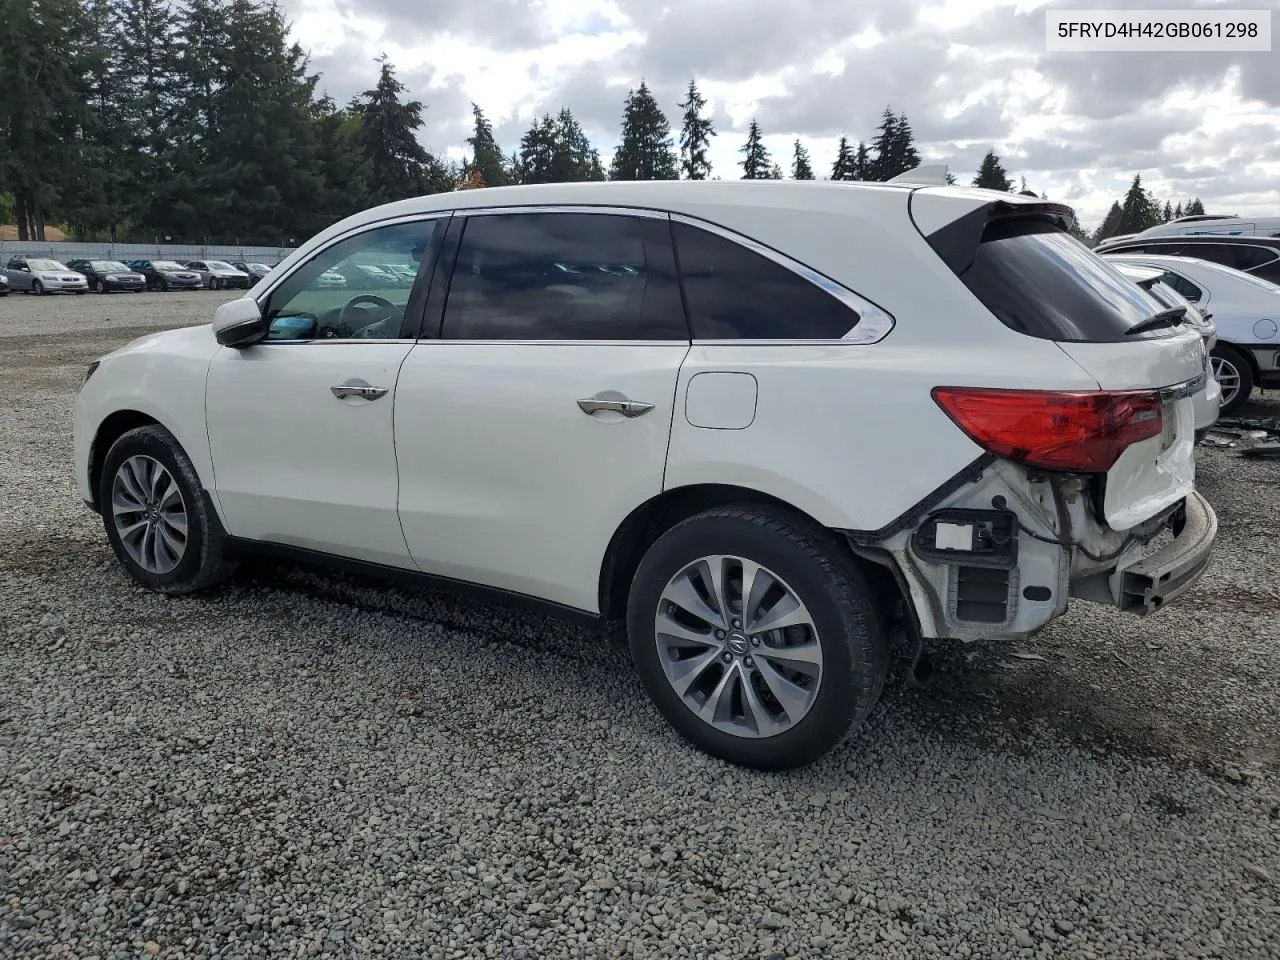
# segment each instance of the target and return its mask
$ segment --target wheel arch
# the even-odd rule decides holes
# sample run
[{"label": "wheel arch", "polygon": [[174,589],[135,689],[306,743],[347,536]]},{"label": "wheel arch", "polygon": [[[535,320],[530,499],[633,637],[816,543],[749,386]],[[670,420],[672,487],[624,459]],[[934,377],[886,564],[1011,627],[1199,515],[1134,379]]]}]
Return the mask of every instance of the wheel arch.
[{"label": "wheel arch", "polygon": [[634,574],[645,554],[659,537],[678,523],[705,510],[731,505],[750,504],[774,507],[802,517],[817,527],[828,530],[844,551],[870,575],[879,592],[885,585],[883,579],[884,569],[853,552],[846,537],[840,536],[807,512],[781,498],[755,489],[730,484],[702,483],[677,487],[664,491],[635,508],[619,525],[608,545],[601,565],[598,599],[601,620],[606,623],[625,618],[629,590]]},{"label": "wheel arch", "polygon": [[88,462],[89,486],[93,508],[100,511],[99,492],[101,476],[107,453],[115,442],[126,433],[139,427],[153,425],[169,429],[153,416],[134,409],[122,409],[109,414],[98,426],[90,446]]},{"label": "wheel arch", "polygon": [[1216,350],[1218,346],[1228,347],[1238,354],[1241,355],[1250,368],[1256,385],[1261,376],[1262,372],[1252,351],[1230,340],[1226,340],[1219,336],[1214,348]]}]

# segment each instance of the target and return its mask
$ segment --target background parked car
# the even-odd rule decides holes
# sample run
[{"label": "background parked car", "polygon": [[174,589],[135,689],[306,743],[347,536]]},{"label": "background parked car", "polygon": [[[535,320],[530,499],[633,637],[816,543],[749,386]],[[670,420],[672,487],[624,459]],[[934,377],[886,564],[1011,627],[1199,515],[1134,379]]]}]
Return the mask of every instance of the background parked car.
[{"label": "background parked car", "polygon": [[348,284],[346,278],[341,274],[333,270],[327,270],[318,276],[315,285],[317,289],[337,289],[346,288]]},{"label": "background parked car", "polygon": [[202,285],[211,290],[217,290],[227,288],[238,288],[247,289],[252,283],[248,274],[235,268],[229,262],[218,260],[208,260],[206,261],[189,261],[186,266],[200,274]]},{"label": "background parked car", "polygon": [[1134,254],[1190,257],[1215,263],[1251,274],[1274,283],[1280,283],[1280,238],[1265,237],[1213,236],[1163,236],[1147,237],[1144,233],[1127,238],[1114,238],[1100,243],[1095,250],[1100,254]]},{"label": "background parked car", "polygon": [[257,262],[231,261],[231,266],[238,270],[247,274],[250,278],[251,283],[255,282],[265,276],[270,272],[271,268],[265,264]]},{"label": "background parked car", "polygon": [[145,276],[148,290],[197,289],[203,284],[200,274],[174,261],[164,260],[134,260],[128,265]]},{"label": "background parked car", "polygon": [[60,262],[50,258],[32,258],[18,256],[10,259],[6,267],[10,287],[15,290],[22,290],[39,295],[54,292],[70,292],[82,295],[88,291],[87,279]]},{"label": "background parked car", "polygon": [[1213,372],[1212,352],[1217,340],[1216,329],[1211,318],[1165,282],[1166,270],[1118,260],[1117,266],[1121,273],[1136,283],[1164,306],[1183,310],[1185,322],[1199,330],[1205,346],[1204,384],[1193,398],[1196,438],[1200,439],[1219,418],[1222,398],[1222,389]]},{"label": "background parked car", "polygon": [[382,290],[389,288],[402,286],[400,280],[392,274],[377,266],[359,263],[343,263],[332,270],[343,277],[347,287],[351,289]]},{"label": "background parked car", "polygon": [[86,277],[90,290],[104,294],[117,290],[129,292],[143,292],[146,288],[146,279],[141,273],[131,270],[121,261],[77,259],[69,262],[68,267]]},{"label": "background parked car", "polygon": [[3,273],[0,273],[0,296],[7,296],[10,290],[7,275]]},{"label": "background parked car", "polygon": [[1181,257],[1130,254],[1118,255],[1108,254],[1105,259],[1162,268],[1165,272],[1164,282],[1202,310],[1210,313],[1216,327],[1217,342],[1212,351],[1213,371],[1222,388],[1221,415],[1229,415],[1247,401],[1255,385],[1271,388],[1280,387],[1280,286],[1246,273],[1203,260]]}]

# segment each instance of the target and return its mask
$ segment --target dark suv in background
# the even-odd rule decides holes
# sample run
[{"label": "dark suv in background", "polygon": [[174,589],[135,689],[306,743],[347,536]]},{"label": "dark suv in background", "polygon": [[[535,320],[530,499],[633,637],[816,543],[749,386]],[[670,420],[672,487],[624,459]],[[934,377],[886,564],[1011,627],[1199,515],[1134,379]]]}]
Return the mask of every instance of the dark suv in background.
[{"label": "dark suv in background", "polygon": [[1248,273],[1273,283],[1280,284],[1280,238],[1269,237],[1217,236],[1198,235],[1194,236],[1177,236],[1131,237],[1112,241],[1104,240],[1095,247],[1095,252],[1101,254],[1140,253],[1190,257],[1216,263]]}]

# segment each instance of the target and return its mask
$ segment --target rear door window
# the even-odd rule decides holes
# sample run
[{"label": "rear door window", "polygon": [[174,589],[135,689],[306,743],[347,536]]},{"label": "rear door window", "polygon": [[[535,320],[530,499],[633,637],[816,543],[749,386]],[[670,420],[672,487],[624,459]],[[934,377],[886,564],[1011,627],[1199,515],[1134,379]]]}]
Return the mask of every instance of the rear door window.
[{"label": "rear door window", "polygon": [[1203,292],[1200,287],[1181,275],[1171,272],[1167,272],[1160,278],[1160,282],[1169,286],[1191,303],[1199,303],[1203,298]]},{"label": "rear door window", "polygon": [[1013,219],[993,222],[986,227],[972,263],[959,276],[969,290],[1007,327],[1029,336],[1063,342],[1115,342],[1141,337],[1167,336],[1176,328],[1160,327],[1131,336],[1128,331],[1165,308],[1160,303],[1063,230],[1043,220]]}]

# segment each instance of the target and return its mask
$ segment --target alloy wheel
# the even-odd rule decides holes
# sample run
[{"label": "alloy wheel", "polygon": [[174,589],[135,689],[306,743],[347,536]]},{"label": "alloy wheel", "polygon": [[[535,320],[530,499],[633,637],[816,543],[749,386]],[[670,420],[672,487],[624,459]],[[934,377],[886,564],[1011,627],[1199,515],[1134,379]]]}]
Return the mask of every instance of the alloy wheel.
[{"label": "alloy wheel", "polygon": [[1239,393],[1241,386],[1241,376],[1239,371],[1231,361],[1223,357],[1215,355],[1211,357],[1211,369],[1222,390],[1221,407],[1227,407],[1232,403]]},{"label": "alloy wheel", "polygon": [[669,683],[688,709],[717,731],[744,738],[774,737],[794,727],[813,707],[822,679],[823,653],[813,616],[793,590],[777,574],[746,558],[715,554],[694,561],[669,580],[661,595],[655,619],[655,636],[660,664]]},{"label": "alloy wheel", "polygon": [[149,574],[164,575],[176,568],[185,554],[188,541],[188,515],[180,488],[168,469],[153,457],[137,455],[126,459],[117,470],[112,487],[111,505],[116,532],[130,557]]}]

